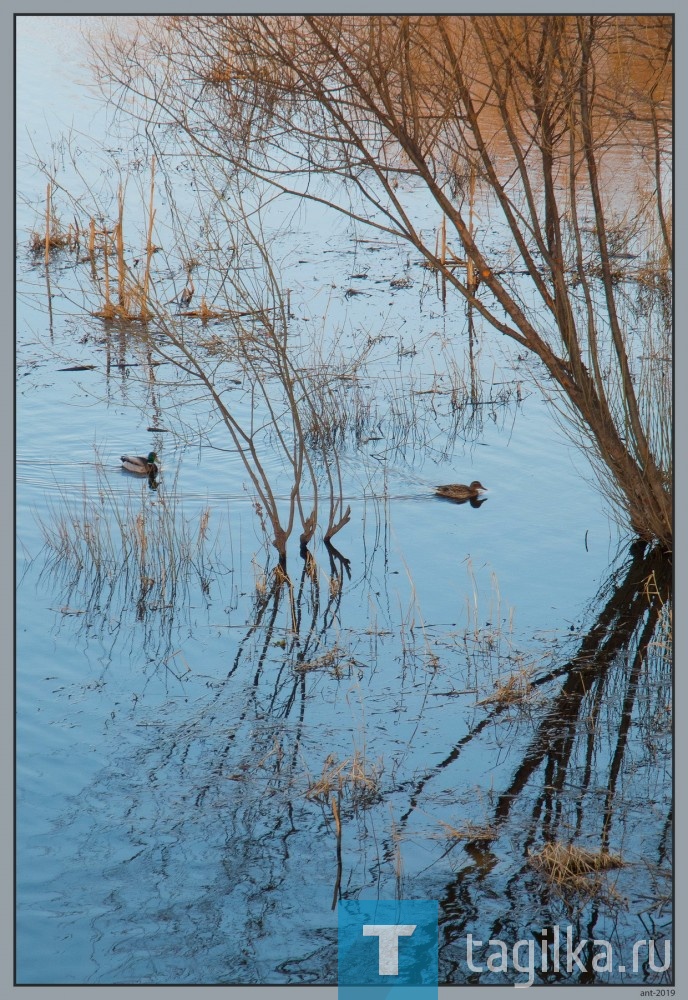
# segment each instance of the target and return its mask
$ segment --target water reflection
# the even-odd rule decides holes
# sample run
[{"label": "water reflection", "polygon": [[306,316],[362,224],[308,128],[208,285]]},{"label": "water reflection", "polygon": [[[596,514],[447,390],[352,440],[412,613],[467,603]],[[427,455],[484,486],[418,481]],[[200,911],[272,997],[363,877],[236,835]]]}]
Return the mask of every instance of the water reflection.
[{"label": "water reflection", "polygon": [[[505,938],[514,941],[533,936],[529,926],[536,911],[542,914],[543,925],[553,919],[561,926],[574,924],[576,941],[605,937],[611,919],[617,926],[629,922],[629,899],[642,896],[642,917],[635,927],[638,941],[643,935],[646,916],[654,922],[657,943],[672,936],[665,910],[670,891],[671,870],[669,851],[672,823],[671,785],[653,803],[660,823],[638,842],[633,831],[644,822],[650,794],[656,795],[653,775],[658,753],[667,765],[670,760],[671,700],[671,661],[661,637],[667,628],[672,568],[658,547],[646,554],[635,545],[628,560],[610,577],[599,596],[600,608],[582,635],[574,657],[532,680],[532,688],[561,683],[547,698],[544,711],[532,717],[532,734],[514,767],[510,781],[495,798],[491,819],[493,842],[508,836],[513,858],[518,858],[506,887],[507,908],[480,926],[482,939]],[[482,902],[491,887],[485,882],[500,857],[489,848],[487,868],[483,857],[462,868],[441,894],[446,944],[442,954],[448,981],[458,969],[453,938],[464,939],[486,915]],[[597,866],[579,867],[556,877],[533,876],[532,861],[538,846],[583,844],[596,851]],[[586,949],[584,972],[552,968],[537,979],[546,983],[606,981],[592,967],[594,952]],[[612,841],[628,844],[625,860],[606,866]],[[653,976],[645,967],[640,981],[671,982],[671,968]],[[508,703],[491,708],[492,722],[510,708]],[[630,955],[631,949],[620,932],[617,943]],[[453,766],[459,760],[459,746],[445,764]],[[493,982],[489,972],[470,981]],[[649,881],[638,893],[638,878]],[[615,870],[604,876],[598,875],[607,867]]]},{"label": "water reflection", "polygon": [[[396,632],[378,626],[367,647],[343,625],[347,605],[369,591],[373,565],[350,590],[351,560],[328,545],[329,575],[323,575],[314,554],[305,549],[299,581],[280,583],[265,564],[243,627],[227,632],[223,670],[209,669],[205,689],[178,705],[147,712],[138,695],[117,726],[109,757],[56,822],[65,847],[64,867],[53,885],[52,917],[62,923],[68,913],[78,870],[90,945],[74,958],[74,980],[159,983],[161,973],[179,983],[332,983],[336,974],[336,943],[332,899],[374,894],[439,898],[441,918],[441,982],[494,982],[493,973],[476,974],[465,965],[465,937],[516,941],[549,926],[571,926],[580,940],[612,936],[621,951],[652,921],[658,941],[669,932],[665,913],[670,875],[671,784],[668,775],[671,740],[671,668],[664,636],[670,604],[670,567],[659,551],[636,546],[607,579],[585,625],[549,650],[544,666],[514,651],[496,658],[498,673],[489,696],[466,702],[460,691],[485,689],[487,676],[471,677],[468,644],[483,657],[495,657],[492,635]],[[544,846],[560,844],[623,858],[623,867],[579,876],[573,885],[553,882],[532,862]],[[121,615],[113,601],[137,597],[117,582],[88,612],[106,624]],[[584,953],[585,972],[548,971],[538,982],[607,982],[593,967],[590,951]],[[177,616],[164,649],[150,644],[147,654],[167,663],[185,616]],[[461,734],[452,745],[433,720],[439,703]],[[627,982],[668,981],[645,968]],[[144,619],[158,613],[142,593],[138,598]],[[473,955],[485,969],[488,946]],[[650,789],[655,821],[646,822]],[[446,694],[449,678],[458,694]],[[384,718],[384,738],[375,719]]]},{"label": "water reflection", "polygon": [[469,497],[459,498],[438,494],[438,498],[447,502],[457,505],[468,504],[475,509],[479,509],[481,505],[485,503],[489,498],[485,497],[481,498],[475,497]]}]

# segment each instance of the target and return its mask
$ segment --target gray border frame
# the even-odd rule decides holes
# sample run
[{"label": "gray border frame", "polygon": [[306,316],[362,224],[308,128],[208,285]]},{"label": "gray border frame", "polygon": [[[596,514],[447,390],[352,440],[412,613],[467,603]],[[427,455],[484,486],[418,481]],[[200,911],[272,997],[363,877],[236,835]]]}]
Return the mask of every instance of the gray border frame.
[{"label": "gray border frame", "polygon": [[[337,1000],[337,987],[107,986],[14,986],[14,604],[12,599],[14,574],[14,474],[0,476],[0,567],[7,582],[0,599],[0,790],[7,805],[0,817],[0,994],[3,998],[20,997],[24,1000],[71,1000],[76,995],[87,1000],[108,996],[108,1000],[163,1000],[174,990],[174,1000],[194,1000],[211,990],[235,1000]],[[45,0],[15,0],[0,9],[0,89],[6,152],[0,158],[0,190],[9,237],[0,242],[0,301],[11,304],[12,326],[0,335],[0,458],[6,470],[14,470],[14,118],[14,16],[24,14],[97,14],[188,13],[190,4],[181,0],[149,0],[142,11],[141,1],[119,0],[98,11],[92,0],[63,0],[59,11]],[[685,264],[688,215],[684,191],[688,156],[688,0],[674,0],[660,6],[660,12],[675,15],[675,195],[675,261],[677,272]],[[687,588],[685,514],[688,497],[688,461],[675,462],[675,692],[674,719],[686,705],[686,630],[684,624]],[[206,13],[358,12],[364,14],[419,12],[419,0],[379,0],[372,12],[369,3],[347,0],[277,0],[239,3],[208,0],[201,6]],[[555,0],[531,0],[527,4],[509,0],[480,0],[478,9],[460,10],[458,3],[434,0],[433,13],[655,13],[649,0],[606,0],[601,11],[593,1],[569,0],[562,11]],[[688,949],[681,948],[687,884],[686,865],[678,848],[676,854],[674,961],[677,999],[682,985],[688,984],[686,969]],[[547,996],[559,989],[574,1000],[612,990],[615,998],[640,997],[641,987],[610,986],[606,987],[547,987]],[[688,420],[688,393],[675,391],[675,458],[683,459]],[[513,987],[464,987],[440,987],[440,1000],[457,1000],[462,994],[492,1000]],[[688,340],[683,328],[674,336],[675,350],[674,365],[676,390],[682,390],[688,369]],[[688,314],[688,281],[675,282],[675,329]],[[681,782],[675,781],[676,829],[685,831],[688,792]],[[688,747],[685,725],[675,728],[674,760],[681,761]]]}]

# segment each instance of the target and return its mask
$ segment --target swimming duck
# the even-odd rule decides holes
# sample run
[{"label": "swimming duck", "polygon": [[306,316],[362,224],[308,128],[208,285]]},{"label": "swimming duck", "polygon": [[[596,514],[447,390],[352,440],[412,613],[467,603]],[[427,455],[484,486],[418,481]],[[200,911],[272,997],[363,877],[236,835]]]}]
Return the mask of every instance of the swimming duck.
[{"label": "swimming duck", "polygon": [[468,485],[458,484],[450,484],[434,487],[436,495],[449,499],[457,501],[464,501],[477,498],[480,493],[486,491],[486,488],[477,480]]},{"label": "swimming duck", "polygon": [[124,470],[141,475],[145,475],[153,477],[158,474],[157,457],[156,453],[151,451],[147,457],[139,456],[129,456],[125,455],[121,456],[122,465]]}]

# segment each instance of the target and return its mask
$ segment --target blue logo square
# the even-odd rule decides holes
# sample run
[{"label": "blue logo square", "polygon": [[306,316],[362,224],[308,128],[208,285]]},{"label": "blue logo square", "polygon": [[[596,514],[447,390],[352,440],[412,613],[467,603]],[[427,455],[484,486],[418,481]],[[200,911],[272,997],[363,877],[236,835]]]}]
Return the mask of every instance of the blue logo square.
[{"label": "blue logo square", "polygon": [[346,900],[338,903],[338,1000],[438,1000],[438,902],[425,900]]}]

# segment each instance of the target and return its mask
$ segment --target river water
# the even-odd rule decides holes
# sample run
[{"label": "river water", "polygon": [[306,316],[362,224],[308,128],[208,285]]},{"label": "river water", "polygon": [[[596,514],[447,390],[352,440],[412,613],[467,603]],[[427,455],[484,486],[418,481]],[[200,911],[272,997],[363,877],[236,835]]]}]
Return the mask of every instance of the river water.
[{"label": "river water", "polygon": [[[611,846],[636,867],[618,874],[618,895],[632,901],[567,909],[566,901],[542,892],[527,855],[541,844],[531,809],[554,775],[535,771],[530,788],[514,791],[509,820],[482,848],[466,832],[492,825],[498,798],[513,786],[553,689],[543,682],[535,699],[494,712],[486,698],[509,676],[544,677],[573,654],[627,545],[594,483],[586,458],[568,440],[517,358],[479,331],[481,400],[470,421],[456,419],[451,402],[451,364],[465,361],[468,340],[464,306],[440,301],[433,278],[397,244],[358,232],[320,209],[303,209],[281,245],[296,338],[343,357],[371,341],[371,353],[341,405],[362,413],[360,434],[351,428],[341,448],[343,492],[352,520],[334,540],[342,559],[332,562],[318,535],[312,546],[318,571],[302,578],[297,544],[290,555],[292,596],[273,600],[265,588],[276,559],[262,533],[249,476],[205,396],[151,362],[145,338],[93,317],[96,290],[85,291],[84,268],[67,250],[52,256],[49,294],[42,259],[30,251],[31,233],[42,227],[46,181],[35,161],[52,164],[72,195],[78,182],[103,190],[136,155],[91,87],[79,17],[23,17],[18,20],[17,599],[17,966],[19,983],[335,983],[337,842],[332,799],[339,797],[342,825],[342,897],[442,899],[445,927],[470,908],[477,938],[501,923],[510,938],[565,919],[623,947],[642,933],[648,905],[660,937],[667,923],[639,888],[640,871],[659,885],[670,769],[670,685],[665,677],[633,721]],[[599,847],[599,815],[583,795],[603,801],[620,705],[610,693],[597,724],[606,733],[586,765],[585,731],[558,806],[560,838]],[[263,465],[285,510],[291,482],[274,434],[258,434]],[[433,484],[477,479],[489,488],[480,509],[436,500]],[[120,470],[119,455],[154,449],[162,469],[157,490]],[[445,941],[439,972],[447,983],[469,981],[457,947]],[[170,244],[161,276],[177,294],[186,279],[182,255]],[[100,564],[67,544],[84,525],[99,540]],[[226,390],[245,424],[256,411],[245,384]],[[160,219],[170,212],[169,192],[158,186]],[[604,981],[647,981],[644,970]],[[193,250],[202,244],[200,227],[185,234]],[[423,192],[408,193],[420,215]]]}]

